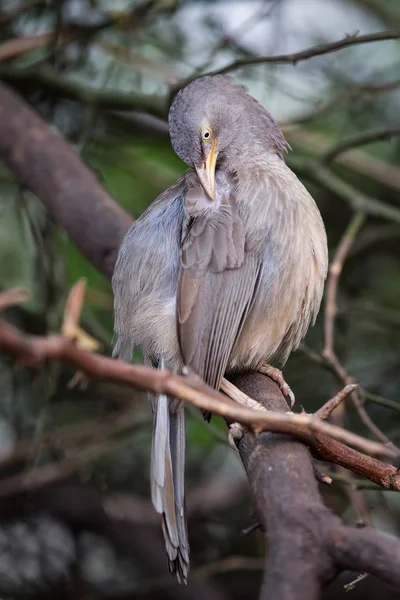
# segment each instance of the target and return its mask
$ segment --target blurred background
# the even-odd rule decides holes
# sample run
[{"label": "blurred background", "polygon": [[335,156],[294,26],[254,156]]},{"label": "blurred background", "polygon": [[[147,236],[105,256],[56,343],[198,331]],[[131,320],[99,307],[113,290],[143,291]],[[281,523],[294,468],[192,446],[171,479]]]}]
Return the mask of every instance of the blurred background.
[{"label": "blurred background", "polygon": [[[168,574],[157,517],[150,504],[148,479],[152,416],[145,396],[128,389],[82,379],[63,365],[52,363],[33,375],[5,355],[0,358],[0,476],[15,478],[0,482],[0,597],[71,598],[255,598],[259,588],[266,549],[261,531],[245,532],[256,520],[239,456],[228,446],[225,422],[214,417],[208,426],[197,411],[189,409],[187,432],[187,478],[189,529],[192,552],[192,569],[189,588],[179,588]],[[293,0],[197,2],[186,0],[1,0],[0,5],[0,79],[10,85],[67,139],[111,195],[135,218],[186,169],[171,149],[166,121],[169,100],[183,80],[258,56],[290,53],[350,35],[400,28],[399,0]],[[292,64],[238,65],[230,74],[263,103],[279,122],[293,149],[286,160],[312,193],[326,222],[331,258],[350,222],[358,230],[344,265],[338,289],[334,347],[346,372],[360,381],[359,411],[349,399],[335,420],[363,436],[373,437],[365,413],[395,444],[400,442],[400,137],[354,147],[333,157],[328,154],[342,142],[366,132],[399,128],[400,76],[400,41],[392,40],[359,45]],[[113,300],[109,281],[95,269],[49,218],[40,202],[0,164],[0,289],[19,287],[29,290],[29,301],[7,312],[7,318],[27,333],[44,334],[60,330],[68,291],[83,276],[88,282],[81,324],[96,351],[111,354]],[[326,503],[349,523],[369,524],[395,535],[400,533],[400,497],[325,464],[319,468],[333,478],[333,486],[322,489]],[[323,313],[302,346],[289,360],[284,373],[296,395],[297,410],[313,411],[343,386],[321,354],[324,344]],[[400,598],[399,594],[370,577],[354,587],[352,598]],[[14,484],[17,475],[52,463],[54,471],[26,495]],[[325,592],[325,598],[338,598],[356,574],[345,574]],[[20,455],[9,455],[18,439]],[[130,525],[117,524],[122,515]]]}]

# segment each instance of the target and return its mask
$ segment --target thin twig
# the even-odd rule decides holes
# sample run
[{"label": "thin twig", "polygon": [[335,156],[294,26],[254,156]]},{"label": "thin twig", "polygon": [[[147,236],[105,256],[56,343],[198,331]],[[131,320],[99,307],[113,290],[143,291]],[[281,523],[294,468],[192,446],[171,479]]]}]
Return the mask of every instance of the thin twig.
[{"label": "thin twig", "polygon": [[349,137],[336,145],[324,155],[321,158],[321,162],[326,165],[333,161],[338,155],[351,149],[374,142],[386,140],[396,136],[400,135],[400,127],[388,128],[366,132]]},{"label": "thin twig", "polygon": [[[325,306],[324,313],[324,347],[322,352],[322,356],[345,385],[354,383],[353,378],[349,376],[337,356],[334,349],[334,338],[335,318],[337,311],[337,296],[339,279],[346,259],[357,234],[365,220],[365,215],[361,212],[357,212],[352,218],[343,235],[337,248],[329,270],[329,275],[326,288]],[[383,443],[395,448],[395,446],[391,441],[374,422],[368,414],[362,403],[358,390],[356,390],[351,393],[351,398],[354,405],[361,420],[373,435]]]},{"label": "thin twig", "polygon": [[[400,223],[400,211],[396,206],[387,204],[369,196],[364,193],[339,177],[329,169],[314,161],[300,157],[290,156],[290,166],[295,170],[297,174],[315,183],[329,192],[336,195],[345,200],[352,209],[356,212],[362,212],[368,215],[386,219],[396,223]],[[396,166],[396,173],[400,175],[400,172]]]},{"label": "thin twig", "polygon": [[337,248],[329,268],[329,275],[326,287],[325,298],[324,321],[324,348],[322,353],[325,359],[330,359],[334,354],[334,333],[335,319],[337,311],[337,301],[338,283],[343,267],[345,261],[357,234],[365,220],[365,215],[359,211],[352,218],[343,235]]},{"label": "thin twig", "polygon": [[52,431],[44,433],[40,440],[30,439],[23,439],[17,442],[12,448],[11,453],[4,450],[0,453],[0,469],[17,462],[25,460],[32,456],[36,455],[39,446],[41,450],[49,448],[56,448],[66,453],[71,449],[76,449],[78,445],[92,443],[97,439],[103,440],[125,429],[140,427],[146,424],[148,418],[137,418],[137,405],[125,407],[118,411],[101,418],[73,426],[57,428]]},{"label": "thin twig", "polygon": [[352,392],[358,388],[357,384],[349,384],[344,387],[339,393],[329,400],[313,414],[323,420],[327,418]]},{"label": "thin twig", "polygon": [[[365,220],[365,214],[357,211],[353,216],[344,233],[337,248],[330,266],[326,292],[324,315],[324,347],[322,353],[324,358],[341,377],[344,382],[350,386],[352,381],[341,364],[335,352],[335,319],[337,311],[337,299],[339,279],[346,259],[357,235]],[[390,444],[390,440],[376,425],[372,420],[361,403],[356,385],[349,393],[362,421],[371,432],[384,443]],[[359,520],[371,527],[372,521],[368,507],[362,494],[355,486],[347,486],[346,493],[351,504],[359,516]],[[335,424],[342,426],[344,421],[344,412],[341,411]],[[343,466],[338,466],[338,472],[344,472]]]},{"label": "thin twig", "polygon": [[123,110],[143,110],[157,116],[165,117],[167,110],[167,98],[153,94],[149,95],[137,93],[117,92],[110,89],[99,91],[92,85],[85,85],[62,76],[49,66],[43,67],[16,67],[8,65],[0,65],[0,78],[16,87],[23,86],[28,84],[35,85],[58,95],[81,103],[106,109]]},{"label": "thin twig", "polygon": [[0,62],[6,61],[10,59],[32,50],[41,48],[47,44],[51,39],[51,33],[43,33],[45,34],[31,35],[11,39],[4,42],[0,45]]},{"label": "thin twig", "polygon": [[109,453],[115,446],[116,442],[108,441],[104,441],[97,444],[93,444],[78,453],[59,462],[53,462],[33,469],[28,472],[19,473],[1,481],[0,484],[0,498],[4,498],[17,493],[30,491],[67,478],[81,469],[89,463]]},{"label": "thin twig", "polygon": [[224,74],[245,66],[270,63],[277,64],[290,64],[295,65],[301,61],[326,54],[335,52],[347,47],[362,44],[380,41],[396,39],[400,38],[400,30],[394,30],[372,33],[374,34],[360,35],[356,34],[348,35],[342,39],[335,42],[315,45],[296,53],[284,54],[273,56],[265,56],[244,58],[235,61],[223,68],[209,73],[210,75],[219,74]]}]

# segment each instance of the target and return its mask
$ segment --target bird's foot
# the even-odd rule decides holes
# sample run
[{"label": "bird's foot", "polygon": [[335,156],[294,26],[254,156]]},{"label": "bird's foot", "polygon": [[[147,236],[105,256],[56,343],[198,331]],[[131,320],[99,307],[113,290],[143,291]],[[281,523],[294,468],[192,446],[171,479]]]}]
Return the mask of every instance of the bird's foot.
[{"label": "bird's foot", "polygon": [[286,396],[289,398],[291,407],[292,409],[295,402],[295,397],[290,387],[285,380],[281,371],[278,369],[268,364],[262,364],[258,371],[266,375],[272,379],[279,387],[284,396]]},{"label": "bird's foot", "polygon": [[236,422],[230,424],[229,429],[229,433],[228,437],[230,446],[235,450],[237,451],[237,447],[236,442],[240,441],[242,438],[244,434],[244,427],[240,423]]},{"label": "bird's foot", "polygon": [[261,411],[265,411],[266,409],[264,406],[251,398],[226,379],[224,377],[220,385],[220,390],[222,391],[234,401],[240,405],[244,407],[252,410]]}]

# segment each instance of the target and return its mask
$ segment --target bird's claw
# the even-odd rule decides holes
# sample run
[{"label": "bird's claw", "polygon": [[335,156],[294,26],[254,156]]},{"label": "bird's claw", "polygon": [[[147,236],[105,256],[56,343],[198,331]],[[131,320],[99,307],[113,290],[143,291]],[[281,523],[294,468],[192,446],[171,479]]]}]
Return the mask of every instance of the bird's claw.
[{"label": "bird's claw", "polygon": [[240,441],[242,438],[244,434],[244,430],[243,426],[239,423],[235,422],[230,424],[229,429],[229,433],[228,437],[230,446],[235,450],[237,451],[237,447],[236,442]]},{"label": "bird's claw", "polygon": [[293,408],[295,401],[295,396],[289,385],[288,385],[283,376],[282,371],[268,364],[265,364],[260,367],[259,371],[264,374],[271,378],[279,387],[283,395],[289,398],[291,408]]}]

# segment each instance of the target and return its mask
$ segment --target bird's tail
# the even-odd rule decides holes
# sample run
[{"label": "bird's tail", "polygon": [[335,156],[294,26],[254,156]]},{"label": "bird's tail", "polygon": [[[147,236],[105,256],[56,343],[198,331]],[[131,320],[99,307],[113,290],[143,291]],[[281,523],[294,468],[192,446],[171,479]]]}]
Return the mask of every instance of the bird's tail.
[{"label": "bird's tail", "polygon": [[153,505],[157,512],[162,515],[162,525],[170,571],[176,574],[178,581],[186,583],[189,567],[189,548],[184,501],[185,428],[185,416],[183,404],[176,401],[171,402],[167,396],[162,394],[153,404],[154,408],[154,420],[151,465],[151,492]]}]

